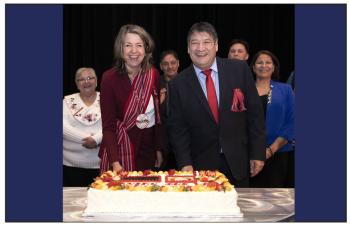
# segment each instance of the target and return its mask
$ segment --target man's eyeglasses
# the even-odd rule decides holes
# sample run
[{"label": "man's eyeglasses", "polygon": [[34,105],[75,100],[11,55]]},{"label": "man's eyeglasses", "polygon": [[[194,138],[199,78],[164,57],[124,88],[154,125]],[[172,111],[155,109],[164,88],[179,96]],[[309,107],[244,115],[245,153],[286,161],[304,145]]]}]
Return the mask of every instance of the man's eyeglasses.
[{"label": "man's eyeglasses", "polygon": [[86,78],[81,78],[76,80],[79,82],[87,82],[91,80],[95,80],[97,78],[93,77],[88,77]]}]

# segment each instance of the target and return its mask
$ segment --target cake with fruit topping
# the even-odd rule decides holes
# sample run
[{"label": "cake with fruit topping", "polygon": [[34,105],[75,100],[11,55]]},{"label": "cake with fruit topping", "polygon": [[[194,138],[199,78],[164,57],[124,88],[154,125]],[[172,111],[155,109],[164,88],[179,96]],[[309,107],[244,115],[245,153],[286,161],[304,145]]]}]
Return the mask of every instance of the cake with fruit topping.
[{"label": "cake with fruit topping", "polygon": [[88,190],[87,197],[87,207],[84,212],[84,216],[94,216],[103,214],[107,215],[133,213],[140,215],[144,214],[161,215],[214,215],[237,216],[242,216],[240,209],[237,205],[237,193],[226,177],[221,173],[217,171],[204,171],[184,172],[173,170],[156,172],[146,171],[121,172],[117,174],[111,171],[108,171],[97,177]]}]

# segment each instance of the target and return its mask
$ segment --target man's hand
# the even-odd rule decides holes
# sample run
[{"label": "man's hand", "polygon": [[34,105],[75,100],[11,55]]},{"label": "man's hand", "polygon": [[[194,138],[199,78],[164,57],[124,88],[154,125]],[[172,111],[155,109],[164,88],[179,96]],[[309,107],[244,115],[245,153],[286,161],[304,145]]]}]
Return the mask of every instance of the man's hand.
[{"label": "man's hand", "polygon": [[160,168],[163,162],[163,156],[161,151],[157,151],[156,153],[157,157],[155,165],[155,167]]},{"label": "man's hand", "polygon": [[160,103],[161,105],[164,101],[166,97],[167,93],[167,89],[166,88],[162,88],[160,91]]},{"label": "man's hand", "polygon": [[250,171],[251,177],[253,177],[257,175],[262,169],[264,165],[264,161],[258,160],[250,160]]},{"label": "man's hand", "polygon": [[182,167],[181,171],[193,171],[194,170],[192,165],[189,165]]}]

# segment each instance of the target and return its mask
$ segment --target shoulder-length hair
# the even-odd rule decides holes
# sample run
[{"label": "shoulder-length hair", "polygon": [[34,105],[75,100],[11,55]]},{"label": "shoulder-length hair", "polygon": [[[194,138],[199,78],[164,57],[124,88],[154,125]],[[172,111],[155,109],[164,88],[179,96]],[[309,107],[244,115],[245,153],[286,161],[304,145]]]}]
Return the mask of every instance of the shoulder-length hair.
[{"label": "shoulder-length hair", "polygon": [[254,75],[254,68],[253,68],[258,57],[263,54],[270,56],[273,62],[274,66],[274,71],[271,76],[271,79],[275,81],[279,81],[280,65],[278,58],[271,52],[267,50],[262,50],[258,52],[257,52],[252,59],[251,64],[251,70],[252,68]]},{"label": "shoulder-length hair", "polygon": [[153,63],[152,55],[155,45],[153,40],[149,33],[143,28],[141,26],[130,24],[128,24],[121,27],[117,36],[115,40],[114,47],[114,51],[115,65],[118,71],[123,73],[127,73],[123,53],[123,48],[125,41],[125,37],[127,33],[131,33],[139,35],[139,36],[143,42],[145,50],[145,56],[141,64],[142,71],[145,71],[151,68]]}]

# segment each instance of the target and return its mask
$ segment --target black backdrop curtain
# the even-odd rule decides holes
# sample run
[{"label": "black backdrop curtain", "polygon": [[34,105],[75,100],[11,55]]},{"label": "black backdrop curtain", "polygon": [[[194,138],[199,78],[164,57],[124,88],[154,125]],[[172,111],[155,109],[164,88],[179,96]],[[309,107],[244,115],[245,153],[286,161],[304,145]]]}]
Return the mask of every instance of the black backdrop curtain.
[{"label": "black backdrop curtain", "polygon": [[276,54],[280,61],[281,67],[280,81],[285,82],[294,67],[294,5],[286,4],[274,4],[260,5],[248,4],[244,5],[236,4],[118,4],[114,5],[102,4],[90,5],[64,5],[64,78],[64,95],[77,92],[74,80],[75,71],[81,67],[91,67],[95,69],[100,82],[102,73],[113,65],[113,50],[114,40],[121,26],[128,23],[136,24],[145,28],[152,36],[156,44],[156,48],[153,54],[155,65],[159,69],[159,54],[166,49],[173,49],[178,52],[180,60],[180,71],[192,63],[187,53],[187,46],[186,39],[188,30],[194,22],[206,21],[214,25],[219,37],[219,47],[218,56],[226,58],[230,41],[235,38],[245,39],[250,44],[250,60],[258,50],[267,49]]}]

